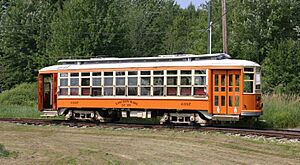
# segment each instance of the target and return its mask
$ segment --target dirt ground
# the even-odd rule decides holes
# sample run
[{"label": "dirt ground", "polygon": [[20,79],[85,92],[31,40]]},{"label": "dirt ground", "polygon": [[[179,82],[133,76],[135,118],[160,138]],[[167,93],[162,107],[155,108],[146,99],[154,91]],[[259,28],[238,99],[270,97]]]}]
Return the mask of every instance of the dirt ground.
[{"label": "dirt ground", "polygon": [[163,130],[141,129],[143,130],[129,129],[91,128],[72,128],[64,126],[34,126],[0,123],[0,143],[4,145],[8,150],[17,152],[17,157],[0,158],[0,164],[300,164],[300,142],[279,141],[261,138],[248,138],[218,133],[176,131],[171,129]]}]

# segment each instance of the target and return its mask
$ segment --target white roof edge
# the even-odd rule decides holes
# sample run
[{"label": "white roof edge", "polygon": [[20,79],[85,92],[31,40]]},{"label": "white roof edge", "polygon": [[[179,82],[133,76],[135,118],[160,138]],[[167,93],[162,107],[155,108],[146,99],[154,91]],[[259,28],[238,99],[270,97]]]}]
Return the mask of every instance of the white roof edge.
[{"label": "white roof edge", "polygon": [[224,60],[210,60],[194,61],[190,61],[168,62],[150,62],[144,63],[146,62],[126,63],[118,63],[98,64],[94,64],[78,65],[74,64],[56,65],[43,68],[38,71],[50,71],[65,70],[96,69],[107,69],[126,68],[130,68],[161,67],[169,67],[176,66],[191,67],[195,66],[204,67],[213,67],[211,66],[220,67],[251,67],[256,67],[260,66],[260,65],[254,62],[246,60],[226,59],[222,59]]}]

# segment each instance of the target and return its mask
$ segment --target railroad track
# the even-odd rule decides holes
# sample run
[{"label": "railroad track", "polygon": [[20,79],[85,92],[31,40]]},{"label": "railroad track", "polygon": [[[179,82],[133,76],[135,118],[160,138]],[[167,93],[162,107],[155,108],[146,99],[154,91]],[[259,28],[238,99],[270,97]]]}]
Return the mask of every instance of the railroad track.
[{"label": "railroad track", "polygon": [[180,131],[184,130],[185,131],[197,131],[216,132],[220,132],[234,134],[238,134],[242,136],[253,135],[257,136],[272,137],[279,139],[291,139],[300,140],[300,131],[294,130],[286,130],[264,129],[251,129],[239,128],[217,127],[210,127],[212,126],[206,127],[192,126],[172,125],[168,125],[146,124],[139,124],[117,123],[100,123],[84,121],[72,121],[64,120],[42,119],[28,119],[0,118],[0,122],[13,123],[32,125],[59,125],[73,127],[91,127],[114,128],[132,128],[141,129],[145,128],[156,129],[172,129]]}]

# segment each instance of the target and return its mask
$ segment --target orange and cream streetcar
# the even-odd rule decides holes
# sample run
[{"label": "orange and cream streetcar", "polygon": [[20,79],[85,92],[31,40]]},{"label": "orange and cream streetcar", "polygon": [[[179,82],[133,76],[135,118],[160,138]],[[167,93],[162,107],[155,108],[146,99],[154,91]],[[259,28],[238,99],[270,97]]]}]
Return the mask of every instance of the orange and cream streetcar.
[{"label": "orange and cream streetcar", "polygon": [[230,59],[230,56],[226,54],[211,54],[203,55],[177,54],[175,55],[161,55],[157,57],[113,58],[69,59],[59,61],[60,65],[49,66],[40,70],[38,78],[39,93],[38,102],[38,109],[46,116],[64,115],[67,119],[90,120],[108,121],[131,117],[148,118],[155,118],[160,117],[160,123],[195,123],[204,124],[210,121],[237,121],[246,118],[258,118],[262,113],[260,78],[260,65],[254,62],[245,60]]}]

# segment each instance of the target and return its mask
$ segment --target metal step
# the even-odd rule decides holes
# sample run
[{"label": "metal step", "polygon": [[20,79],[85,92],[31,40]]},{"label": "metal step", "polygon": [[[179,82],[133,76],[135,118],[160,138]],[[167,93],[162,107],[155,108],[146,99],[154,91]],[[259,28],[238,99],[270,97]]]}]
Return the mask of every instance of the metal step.
[{"label": "metal step", "polygon": [[212,118],[212,120],[225,121],[239,121],[239,115],[213,115]]},{"label": "metal step", "polygon": [[58,111],[53,111],[47,110],[42,112],[43,114],[39,116],[44,117],[53,117],[58,116]]}]

